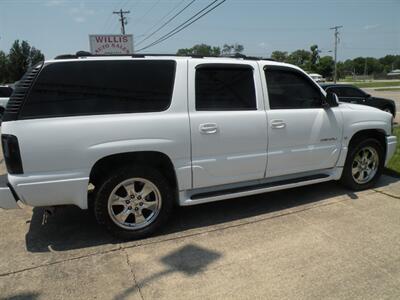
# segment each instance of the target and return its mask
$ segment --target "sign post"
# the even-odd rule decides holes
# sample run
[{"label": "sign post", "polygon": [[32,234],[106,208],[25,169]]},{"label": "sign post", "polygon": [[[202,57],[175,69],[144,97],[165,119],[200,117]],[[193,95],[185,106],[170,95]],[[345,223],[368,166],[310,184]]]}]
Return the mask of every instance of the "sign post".
[{"label": "sign post", "polygon": [[90,46],[90,50],[93,55],[98,55],[119,54],[134,54],[133,43],[133,35],[129,34],[127,35],[89,35]]}]

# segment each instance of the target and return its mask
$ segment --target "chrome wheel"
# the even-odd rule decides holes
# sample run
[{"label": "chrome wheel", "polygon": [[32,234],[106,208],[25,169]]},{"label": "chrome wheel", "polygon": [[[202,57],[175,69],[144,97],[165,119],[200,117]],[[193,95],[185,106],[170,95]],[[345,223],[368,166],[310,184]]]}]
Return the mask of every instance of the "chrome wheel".
[{"label": "chrome wheel", "polygon": [[124,181],[117,185],[110,194],[108,201],[108,212],[113,222],[117,225],[125,229],[135,230],[145,227],[152,223],[157,217],[161,208],[161,194],[158,188],[149,180],[142,178],[133,178]]},{"label": "chrome wheel", "polygon": [[358,151],[354,158],[352,165],[352,176],[355,182],[359,184],[364,184],[372,180],[377,172],[379,165],[379,156],[376,150],[372,147],[368,146],[363,148]]}]

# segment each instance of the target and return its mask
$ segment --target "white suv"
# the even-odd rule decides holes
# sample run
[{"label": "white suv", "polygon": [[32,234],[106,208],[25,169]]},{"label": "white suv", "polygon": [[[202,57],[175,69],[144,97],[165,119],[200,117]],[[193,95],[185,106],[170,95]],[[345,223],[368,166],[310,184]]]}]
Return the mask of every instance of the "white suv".
[{"label": "white suv", "polygon": [[36,66],[24,76],[10,99],[2,126],[2,142],[8,173],[7,186],[0,189],[0,208],[18,208],[17,200],[32,206],[75,205],[83,209],[93,206],[98,222],[123,239],[139,238],[151,234],[167,220],[175,204],[185,206],[290,188],[332,180],[339,180],[349,187],[358,190],[371,187],[377,180],[396,147],[396,137],[392,135],[392,115],[370,107],[338,102],[334,94],[327,94],[304,72],[295,66],[266,60],[134,55],[114,57],[73,57],[51,60]]}]

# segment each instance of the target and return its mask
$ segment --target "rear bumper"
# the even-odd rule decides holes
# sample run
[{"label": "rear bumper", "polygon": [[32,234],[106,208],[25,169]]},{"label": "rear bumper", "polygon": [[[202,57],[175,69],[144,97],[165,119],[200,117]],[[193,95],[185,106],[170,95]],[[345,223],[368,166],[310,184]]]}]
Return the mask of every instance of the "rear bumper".
[{"label": "rear bumper", "polygon": [[15,198],[13,193],[11,189],[7,184],[7,176],[6,174],[0,176],[0,208],[7,209],[15,209],[20,208],[18,204],[17,203],[17,199]]},{"label": "rear bumper", "polygon": [[22,203],[33,207],[46,206],[69,205],[75,205],[83,209],[87,209],[87,198],[89,178],[85,177],[79,177],[80,174],[74,173],[63,173],[61,174],[29,175],[9,175],[8,178],[9,183],[15,191]]},{"label": "rear bumper", "polygon": [[386,156],[385,165],[386,165],[394,154],[396,150],[397,142],[397,137],[395,136],[387,136],[386,139],[387,146],[386,149]]}]

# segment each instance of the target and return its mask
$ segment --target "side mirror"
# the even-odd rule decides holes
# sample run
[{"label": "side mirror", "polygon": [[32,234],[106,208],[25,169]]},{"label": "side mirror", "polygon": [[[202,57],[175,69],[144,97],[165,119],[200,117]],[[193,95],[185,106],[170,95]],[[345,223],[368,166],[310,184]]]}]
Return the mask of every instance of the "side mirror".
[{"label": "side mirror", "polygon": [[337,107],[339,105],[339,101],[337,95],[334,93],[328,91],[326,96],[323,100],[323,107]]}]

